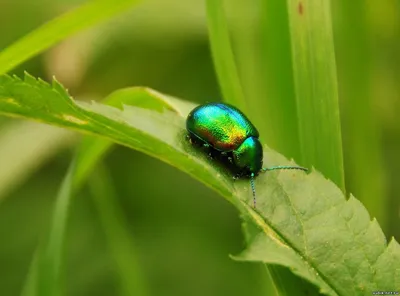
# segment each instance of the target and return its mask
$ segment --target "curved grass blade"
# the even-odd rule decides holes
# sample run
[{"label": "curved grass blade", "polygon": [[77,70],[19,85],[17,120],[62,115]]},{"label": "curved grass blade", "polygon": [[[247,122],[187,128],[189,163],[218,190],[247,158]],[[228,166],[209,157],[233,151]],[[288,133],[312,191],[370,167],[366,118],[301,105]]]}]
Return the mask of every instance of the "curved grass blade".
[{"label": "curved grass blade", "polygon": [[223,5],[221,0],[206,0],[207,19],[209,32],[209,36],[212,54],[215,67],[224,100],[234,105],[246,113],[247,108],[246,103],[234,57],[229,36],[228,26],[224,12]]},{"label": "curved grass blade", "polygon": [[42,52],[53,45],[82,30],[90,27],[100,22],[108,19],[128,9],[139,2],[139,0],[117,0],[113,1],[103,0],[95,0],[87,3],[45,24],[24,37],[0,52],[0,74],[6,73],[30,58]]},{"label": "curved grass blade", "polygon": [[[97,103],[91,104],[73,101],[59,83],[55,82],[51,85],[28,76],[23,80],[6,76],[0,76],[0,113],[44,121],[48,123],[98,135],[153,156],[182,170],[219,193],[239,210],[246,220],[250,219],[261,230],[261,236],[256,236],[249,249],[250,256],[244,256],[244,260],[249,259],[285,266],[297,275],[313,284],[325,295],[363,295],[378,290],[396,290],[400,285],[400,246],[393,238],[388,245],[376,219],[371,220],[365,209],[353,196],[347,201],[338,187],[314,170],[308,175],[302,172],[276,171],[260,175],[256,181],[258,206],[255,211],[251,205],[251,193],[248,180],[233,181],[230,175],[222,168],[207,160],[206,156],[194,150],[185,139],[184,117],[169,110],[158,112],[135,107],[127,106],[122,110]],[[277,153],[265,148],[265,162],[267,166],[293,164]],[[260,242],[268,247],[271,252],[257,253],[253,245]],[[181,102],[188,110],[195,105]]]}]

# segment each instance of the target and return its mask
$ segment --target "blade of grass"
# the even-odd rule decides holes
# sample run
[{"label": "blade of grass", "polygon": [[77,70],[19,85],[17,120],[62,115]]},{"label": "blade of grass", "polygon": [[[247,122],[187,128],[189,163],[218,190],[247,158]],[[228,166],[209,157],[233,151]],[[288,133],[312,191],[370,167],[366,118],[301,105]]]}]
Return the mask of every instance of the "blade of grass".
[{"label": "blade of grass", "polygon": [[211,50],[212,52],[214,64],[222,94],[225,101],[234,105],[246,113],[247,109],[246,102],[242,88],[234,56],[232,49],[226,17],[224,12],[222,0],[206,0],[207,20]]},{"label": "blade of grass", "polygon": [[30,58],[40,53],[59,42],[76,33],[108,19],[128,9],[139,2],[141,0],[117,0],[113,1],[105,0],[91,1],[45,24],[19,40],[0,52],[0,74],[4,74]]},{"label": "blade of grass", "polygon": [[119,273],[122,293],[119,295],[147,295],[148,293],[145,288],[143,276],[139,267],[138,261],[134,253],[135,248],[129,232],[127,223],[125,219],[123,211],[119,205],[117,195],[112,184],[111,178],[104,166],[100,164],[89,180],[90,187],[93,196],[93,200],[99,214],[101,222],[105,232],[109,246],[111,252],[117,267]]},{"label": "blade of grass", "polygon": [[[42,250],[39,249],[39,257],[37,274],[33,271],[31,276],[37,280],[36,286],[31,282],[28,286],[32,285],[37,287],[36,295],[47,296],[64,295],[62,287],[62,258],[68,214],[72,191],[73,178],[75,171],[75,162],[72,162],[64,179],[57,197],[51,220],[49,234]],[[33,290],[27,292],[33,292]]]},{"label": "blade of grass", "polygon": [[38,295],[37,292],[38,269],[39,257],[39,250],[38,248],[34,254],[32,261],[29,267],[28,273],[21,292],[21,296],[34,296]]},{"label": "blade of grass", "polygon": [[[276,148],[287,156],[296,159],[300,159],[301,152],[300,151],[295,98],[294,93],[294,84],[292,72],[292,62],[287,11],[287,6],[285,1],[277,0],[271,0],[267,1],[261,1],[261,29],[260,44],[262,52],[260,61],[262,66],[260,76],[262,77],[264,85],[268,85],[268,96],[263,100],[258,100],[257,105],[258,114],[263,120],[262,125],[265,129],[269,128],[274,129]],[[264,112],[266,112],[268,118],[266,120]]]},{"label": "blade of grass", "polygon": [[287,0],[291,38],[295,91],[299,124],[299,133],[302,159],[301,164],[307,167],[314,166],[340,187],[345,192],[344,179],[341,132],[339,112],[336,69],[331,21],[330,1],[310,0]]}]

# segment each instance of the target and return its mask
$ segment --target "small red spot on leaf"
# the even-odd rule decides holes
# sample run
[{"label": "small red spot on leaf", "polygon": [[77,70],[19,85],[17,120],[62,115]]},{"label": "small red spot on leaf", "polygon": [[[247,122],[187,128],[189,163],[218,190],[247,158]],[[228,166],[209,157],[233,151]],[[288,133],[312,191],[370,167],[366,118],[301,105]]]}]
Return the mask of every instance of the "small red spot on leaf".
[{"label": "small red spot on leaf", "polygon": [[304,10],[302,2],[299,2],[298,7],[298,11],[300,15],[303,15],[303,10]]}]

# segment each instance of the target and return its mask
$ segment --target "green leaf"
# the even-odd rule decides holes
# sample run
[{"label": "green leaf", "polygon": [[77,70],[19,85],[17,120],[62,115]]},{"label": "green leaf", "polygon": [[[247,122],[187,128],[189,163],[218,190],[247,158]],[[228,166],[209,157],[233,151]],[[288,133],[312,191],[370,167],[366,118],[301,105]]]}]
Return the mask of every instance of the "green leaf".
[{"label": "green leaf", "polygon": [[288,0],[288,10],[293,62],[293,68],[295,87],[295,94],[297,102],[297,111],[302,159],[301,163],[307,167],[314,166],[339,186],[345,193],[341,132],[339,112],[336,68],[331,20],[330,1],[310,0]]},{"label": "green leaf", "polygon": [[4,74],[30,58],[40,53],[49,48],[53,45],[82,30],[90,27],[100,22],[108,19],[128,9],[139,2],[139,0],[117,0],[113,1],[105,0],[91,1],[45,24],[0,52],[0,74]]},{"label": "green leaf", "polygon": [[[251,206],[252,196],[248,180],[233,181],[228,172],[214,162],[209,161],[205,155],[190,146],[185,137],[185,116],[194,105],[169,97],[173,110],[156,111],[130,106],[123,106],[123,110],[97,103],[86,103],[73,101],[62,86],[56,82],[51,85],[27,75],[24,80],[7,76],[0,76],[0,113],[12,116],[20,116],[86,132],[97,135],[148,154],[174,166],[187,173],[219,193],[239,210],[246,221],[250,220],[260,229],[249,238],[253,240],[248,249],[239,257],[243,260],[258,261],[287,267],[296,275],[310,282],[327,295],[365,295],[377,290],[396,291],[400,286],[400,246],[393,238],[388,245],[376,219],[371,220],[365,209],[353,196],[347,201],[338,187],[314,170],[310,174],[294,171],[275,171],[259,175],[256,181],[258,205],[255,211]],[[293,164],[277,153],[265,147],[265,162],[267,166]],[[152,96],[159,96],[155,91]],[[176,110],[173,106],[180,106]]]}]

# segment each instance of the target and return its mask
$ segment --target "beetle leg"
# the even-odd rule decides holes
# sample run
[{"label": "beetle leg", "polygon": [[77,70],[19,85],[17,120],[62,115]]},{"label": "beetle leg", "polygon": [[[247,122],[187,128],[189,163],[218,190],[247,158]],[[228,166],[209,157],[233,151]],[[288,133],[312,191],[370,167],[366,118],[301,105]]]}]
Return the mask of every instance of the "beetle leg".
[{"label": "beetle leg", "polygon": [[190,143],[191,144],[192,144],[193,146],[194,142],[191,136],[189,135],[191,134],[187,134],[186,137],[186,138]]}]

